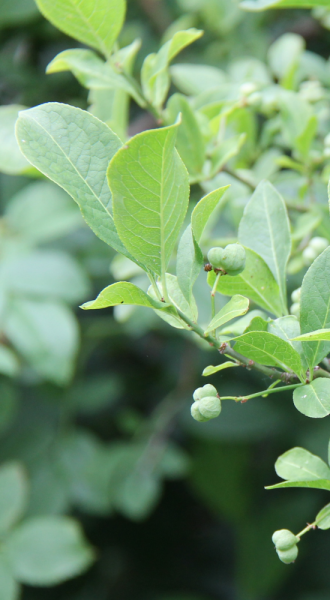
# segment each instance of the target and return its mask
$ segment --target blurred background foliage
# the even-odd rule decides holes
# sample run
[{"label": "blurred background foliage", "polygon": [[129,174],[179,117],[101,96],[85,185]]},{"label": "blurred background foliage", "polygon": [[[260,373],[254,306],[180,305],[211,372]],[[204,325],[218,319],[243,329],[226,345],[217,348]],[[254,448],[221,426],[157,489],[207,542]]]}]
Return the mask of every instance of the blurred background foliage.
[{"label": "blurred background foliage", "polygon": [[[232,403],[218,420],[202,426],[191,421],[189,411],[192,391],[201,383],[201,372],[210,361],[210,352],[142,308],[131,311],[127,307],[84,313],[76,306],[94,297],[104,286],[119,278],[140,278],[84,225],[78,209],[66,194],[50,182],[38,178],[23,158],[20,176],[14,175],[10,156],[14,149],[12,134],[18,108],[55,100],[87,108],[87,93],[68,72],[46,76],[45,67],[58,52],[78,45],[43,19],[32,0],[3,0],[0,6],[0,196],[2,216],[0,223],[0,392],[0,462],[19,461],[29,485],[26,516],[73,515],[82,525],[87,538],[96,551],[96,561],[87,574],[54,588],[23,587],[23,600],[323,600],[329,599],[330,573],[328,566],[330,536],[322,532],[311,533],[304,542],[298,563],[289,567],[279,563],[270,541],[273,531],[282,527],[298,530],[327,500],[327,493],[304,490],[264,491],[264,485],[275,482],[273,464],[278,455],[294,445],[304,446],[324,459],[329,435],[327,423],[307,420],[293,408],[289,394],[240,406]],[[179,29],[195,26],[206,30],[203,38],[184,51],[177,62],[214,66],[225,71],[237,83],[268,76],[265,63],[269,46],[286,31],[302,36],[308,50],[328,59],[330,44],[330,18],[327,11],[273,11],[251,14],[240,11],[237,0],[131,0],[120,43],[123,47],[138,37],[143,41],[135,67],[138,73],[144,57]],[[235,182],[221,227],[213,236],[233,237],[250,189]],[[234,381],[236,395],[252,392],[264,383],[253,373],[242,371]],[[152,119],[131,103],[131,134],[153,126]],[[311,63],[310,72],[318,68],[329,104],[330,66],[320,58]],[[222,393],[232,392],[233,376],[225,371],[211,379]],[[194,83],[194,73],[186,81],[174,66],[172,79],[183,93]],[[260,177],[271,175],[275,154],[258,164]],[[313,227],[317,234],[330,237],[320,218],[317,214]],[[291,290],[298,286],[300,264],[292,267]],[[290,179],[284,176],[276,182],[290,198]],[[249,152],[253,153],[254,131],[247,129]],[[300,222],[304,237],[309,224]],[[200,192],[192,187],[193,200]],[[325,198],[325,182],[319,196]]]}]

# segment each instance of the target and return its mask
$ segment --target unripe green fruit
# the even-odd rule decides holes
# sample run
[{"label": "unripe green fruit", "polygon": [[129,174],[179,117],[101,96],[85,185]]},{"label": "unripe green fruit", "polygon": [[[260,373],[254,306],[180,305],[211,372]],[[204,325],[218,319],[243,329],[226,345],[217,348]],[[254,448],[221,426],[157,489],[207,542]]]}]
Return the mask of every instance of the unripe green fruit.
[{"label": "unripe green fruit", "polygon": [[220,399],[214,396],[206,397],[201,399],[198,403],[198,407],[200,414],[204,417],[208,419],[212,419],[218,417],[221,411],[221,403]]},{"label": "unripe green fruit", "polygon": [[222,268],[224,268],[227,274],[232,275],[237,275],[244,270],[245,266],[246,257],[246,253],[244,247],[239,244],[230,244],[226,246],[223,252],[223,256],[221,262]]},{"label": "unripe green fruit", "polygon": [[276,549],[279,558],[283,563],[288,564],[289,564],[295,561],[298,555],[298,548],[296,545],[289,549],[290,550],[283,551]]},{"label": "unripe green fruit", "polygon": [[316,251],[316,252],[320,254],[322,252],[328,247],[329,243],[327,239],[322,237],[315,237],[311,239],[309,243],[309,247]]},{"label": "unripe green fruit", "polygon": [[209,250],[209,251],[207,255],[208,260],[214,268],[221,268],[221,263],[224,250],[220,247],[214,247]]},{"label": "unripe green fruit", "polygon": [[301,294],[301,287],[298,288],[292,292],[291,297],[293,303],[298,303],[300,302]]},{"label": "unripe green fruit", "polygon": [[296,302],[292,304],[290,308],[290,314],[297,317],[299,320],[300,316],[300,303]]},{"label": "unripe green fruit", "polygon": [[302,253],[303,261],[305,265],[306,266],[310,266],[312,263],[316,258],[318,254],[317,253],[312,247],[308,246],[309,247],[306,247]]},{"label": "unripe green fruit", "polygon": [[276,550],[285,551],[289,550],[291,548],[296,545],[299,540],[291,531],[286,529],[275,531],[272,537],[272,540],[276,547]]},{"label": "unripe green fruit", "polygon": [[211,397],[209,396],[217,397],[217,392],[216,388],[212,385],[211,384],[207,384],[202,387],[196,389],[193,395],[193,399],[196,401],[200,400],[205,397]]},{"label": "unripe green fruit", "polygon": [[191,414],[194,419],[195,420],[199,422],[205,422],[209,420],[209,419],[201,414],[199,410],[199,402],[194,402],[191,407]]}]

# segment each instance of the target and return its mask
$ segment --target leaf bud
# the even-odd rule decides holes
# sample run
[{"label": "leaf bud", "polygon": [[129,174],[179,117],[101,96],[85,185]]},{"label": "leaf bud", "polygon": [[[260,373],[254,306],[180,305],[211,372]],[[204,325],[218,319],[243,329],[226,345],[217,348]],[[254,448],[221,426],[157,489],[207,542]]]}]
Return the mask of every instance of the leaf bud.
[{"label": "leaf bud", "polygon": [[221,402],[219,398],[214,396],[206,397],[201,399],[198,403],[198,408],[201,415],[207,419],[211,419],[215,418],[219,416],[221,411]]},{"label": "leaf bud", "polygon": [[206,384],[202,387],[200,387],[196,389],[193,395],[193,399],[196,401],[200,400],[205,397],[211,397],[209,396],[217,397],[217,391],[215,387],[210,384]]},{"label": "leaf bud", "polygon": [[289,549],[290,550],[283,551],[276,549],[279,558],[283,563],[288,564],[289,564],[295,561],[298,555],[298,548],[295,544],[294,546]]},{"label": "leaf bud", "polygon": [[245,249],[242,245],[235,243],[237,244],[230,244],[225,247],[221,263],[227,274],[232,276],[237,275],[243,271],[245,267],[246,255]]},{"label": "leaf bud", "polygon": [[293,303],[298,303],[300,302],[301,294],[301,286],[293,291],[291,295],[291,299]]},{"label": "leaf bud", "polygon": [[209,251],[207,255],[208,260],[214,268],[221,268],[221,262],[224,250],[220,247],[214,247],[209,250]]},{"label": "leaf bud", "polygon": [[317,257],[318,254],[317,253],[312,247],[308,246],[303,250],[302,255],[303,261],[305,266],[310,266]]},{"label": "leaf bud", "polygon": [[327,239],[322,237],[314,237],[310,240],[309,245],[309,247],[316,251],[319,254],[325,250],[328,247],[329,243]]},{"label": "leaf bud", "polygon": [[201,414],[199,410],[199,402],[194,402],[191,406],[191,414],[194,420],[198,421],[199,422],[205,422],[209,420],[209,419]]},{"label": "leaf bud", "polygon": [[300,303],[298,302],[296,302],[292,304],[290,308],[290,314],[297,317],[299,320],[300,316]]},{"label": "leaf bud", "polygon": [[299,540],[291,531],[286,529],[284,529],[275,531],[272,537],[272,540],[276,547],[276,550],[285,551],[289,550],[291,548],[296,545]]}]

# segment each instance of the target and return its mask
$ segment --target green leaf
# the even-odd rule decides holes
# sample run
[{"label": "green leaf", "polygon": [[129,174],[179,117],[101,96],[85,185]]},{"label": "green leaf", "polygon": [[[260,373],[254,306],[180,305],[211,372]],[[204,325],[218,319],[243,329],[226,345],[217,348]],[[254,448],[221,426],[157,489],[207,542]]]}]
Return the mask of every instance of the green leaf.
[{"label": "green leaf", "polygon": [[173,81],[176,87],[185,94],[189,96],[197,96],[205,91],[212,90],[224,85],[228,80],[227,76],[225,72],[215,67],[207,65],[193,64],[181,63],[183,64],[174,64],[169,70]]},{"label": "green leaf", "polygon": [[227,362],[222,363],[219,365],[215,366],[211,365],[205,368],[202,373],[203,376],[208,376],[212,375],[217,372],[228,368],[241,366],[239,364],[229,361],[225,361]]},{"label": "green leaf", "polygon": [[[315,260],[307,272],[303,280],[301,291],[300,313],[301,335],[323,329],[330,328],[330,246]],[[325,341],[317,341],[313,342],[305,342],[303,345],[304,353],[311,369],[320,362],[330,351],[330,343]]]},{"label": "green leaf", "polygon": [[268,322],[261,316],[255,316],[251,321],[243,333],[246,333],[258,331],[267,331],[268,329]]},{"label": "green leaf", "polygon": [[157,301],[152,298],[135,285],[129,282],[118,282],[107,287],[99,294],[95,300],[87,302],[80,307],[85,310],[106,308],[112,306],[123,304],[145,306],[145,307],[163,309],[166,305],[159,301]]},{"label": "green leaf", "polygon": [[259,254],[268,266],[275,278],[279,286],[282,306],[284,312],[287,312],[286,305],[286,269],[291,250],[290,226],[285,204],[282,198],[275,188],[267,181],[262,181],[258,186],[244,210],[244,214],[239,227],[239,242],[248,248]]},{"label": "green leaf", "polygon": [[113,195],[114,220],[119,236],[129,252],[148,269],[157,274],[164,276],[188,207],[189,191],[188,174],[182,161],[174,147],[178,124],[169,127],[144,132],[134,137],[118,152],[109,165],[108,175],[109,185]]},{"label": "green leaf", "polygon": [[243,133],[224,140],[220,142],[219,146],[216,146],[211,156],[211,167],[210,178],[214,177],[230,159],[237,155],[240,151],[242,147],[245,142],[247,137],[246,133]]},{"label": "green leaf", "polygon": [[[282,87],[289,89],[292,89],[295,82],[295,77],[301,56],[305,49],[305,41],[302,36],[292,33],[285,33],[275,40],[271,45],[268,51],[268,60],[271,70],[275,76],[280,82]],[[291,96],[283,96],[284,99]],[[292,125],[288,122],[288,128]],[[297,98],[299,104],[300,98]],[[294,114],[292,119],[295,119]]]},{"label": "green leaf", "polygon": [[303,334],[291,339],[293,340],[308,341],[330,341],[330,329],[321,329],[319,330],[313,331],[309,333]]},{"label": "green leaf", "polygon": [[173,94],[167,104],[167,118],[169,123],[175,123],[181,113],[181,122],[178,129],[177,142],[176,146],[178,151],[190,174],[195,176],[201,173],[205,159],[205,146],[203,137],[197,120],[194,112],[186,97],[180,94]]},{"label": "green leaf", "polygon": [[303,351],[302,344],[298,341],[294,341],[296,336],[300,333],[300,325],[298,319],[294,316],[288,316],[282,317],[273,321],[268,324],[268,331],[273,334],[290,343],[300,355],[303,363],[307,371],[307,364],[305,364],[305,357]]},{"label": "green leaf", "polygon": [[272,489],[291,488],[296,487],[301,488],[305,488],[320,489],[330,491],[330,481],[326,480],[318,479],[320,480],[302,481],[287,481],[283,482],[270,486],[265,487],[265,489]]},{"label": "green leaf", "polygon": [[[246,315],[239,319],[238,319],[233,323],[224,327],[218,332],[220,336],[223,335],[235,335],[237,336],[243,334],[250,325],[253,326],[253,323],[256,323],[255,319],[259,318],[264,322],[266,322],[266,329],[262,328],[261,330],[267,330],[267,322],[265,321],[266,315],[264,312],[257,310],[251,310]],[[251,330],[256,330],[255,328]]]},{"label": "green leaf", "polygon": [[58,584],[82,573],[94,562],[94,552],[84,539],[83,533],[78,523],[69,517],[40,517],[27,520],[13,532],[6,544],[11,565],[16,579],[22,583],[35,586],[49,586]]},{"label": "green leaf", "polygon": [[261,11],[266,9],[277,8],[311,8],[319,6],[329,7],[328,0],[243,0],[240,5],[240,7],[246,10],[253,11]]},{"label": "green leaf", "polygon": [[115,71],[110,64],[100,59],[94,51],[82,49],[73,49],[71,50],[66,50],[58,54],[51,62],[48,66],[46,72],[49,74],[65,71],[71,71],[81,84],[88,89],[102,90],[107,89],[120,89],[130,94],[141,107],[145,107],[146,103],[137,86],[133,84],[123,75]]},{"label": "green leaf", "polygon": [[230,185],[226,185],[215,190],[211,192],[205,196],[197,203],[192,212],[191,219],[191,224],[194,237],[199,244],[205,228],[214,210],[216,209]]},{"label": "green leaf", "polygon": [[178,246],[176,270],[179,285],[185,297],[189,303],[191,302],[192,290],[194,284],[199,274],[204,262],[203,254],[193,235],[192,229],[191,225],[188,225],[181,238]]},{"label": "green leaf", "polygon": [[[166,275],[166,283],[168,295],[171,302],[174,306],[163,305],[163,310],[154,309],[158,316],[175,328],[186,329],[191,329],[181,318],[177,313],[176,309],[178,309],[189,317],[191,320],[196,321],[198,316],[198,311],[196,303],[192,295],[189,304],[179,285],[177,277],[168,273]],[[147,293],[156,301],[155,291],[151,285]],[[163,289],[162,284],[160,281],[156,284],[162,297],[163,295]]]},{"label": "green leaf", "polygon": [[319,457],[300,447],[296,447],[286,452],[278,458],[275,464],[275,470],[278,476],[287,480],[300,482],[321,479],[330,479],[330,470],[327,464]]},{"label": "green leaf", "polygon": [[241,295],[234,295],[229,301],[215,316],[211,321],[206,329],[204,333],[206,335],[232,319],[242,315],[248,311],[249,307],[249,300]]},{"label": "green leaf", "polygon": [[3,552],[0,557],[0,572],[1,592],[1,596],[2,600],[19,600],[20,592],[20,585],[15,579],[7,557]]},{"label": "green leaf", "polygon": [[[30,164],[23,155],[18,145],[15,135],[15,124],[17,120],[19,112],[25,109],[25,106],[16,105],[0,106],[0,172],[12,175],[19,175],[31,172],[32,168]],[[0,16],[1,14],[1,7],[0,9]]]},{"label": "green leaf", "polygon": [[[226,275],[219,278],[217,287],[217,291],[222,294],[231,296],[235,294],[240,294],[249,298],[258,305],[268,311],[277,316],[281,316],[282,312],[278,285],[269,269],[262,258],[256,253],[246,248],[246,265],[244,270],[239,276],[232,276]],[[208,284],[213,287],[216,275],[213,271],[208,274]]]},{"label": "green leaf", "polygon": [[7,347],[3,345],[0,345],[0,373],[13,377],[18,374],[20,366],[17,358],[15,354]]},{"label": "green leaf", "polygon": [[37,5],[44,16],[56,27],[68,35],[91,47],[95,48],[108,57],[119,34],[125,18],[126,6],[125,0],[55,0],[36,0]]},{"label": "green leaf", "polygon": [[50,182],[44,181],[38,181],[25,187],[13,197],[5,208],[4,217],[7,225],[14,234],[22,237],[29,242],[34,244],[51,241],[67,234],[84,224],[78,207],[62,189]]},{"label": "green leaf", "polygon": [[315,520],[318,528],[324,530],[329,529],[330,527],[330,504],[327,504],[317,515]]},{"label": "green leaf", "polygon": [[72,376],[79,343],[79,332],[77,322],[73,314],[65,305],[49,300],[41,301],[18,297],[12,299],[7,309],[6,316],[3,326],[3,331],[15,348],[36,371],[43,377],[60,385],[68,383]]},{"label": "green leaf", "polygon": [[168,67],[170,63],[177,54],[187,46],[202,36],[203,32],[196,29],[192,28],[185,31],[180,31],[174,34],[173,38],[163,45],[157,54],[149,54],[144,61],[141,73],[141,78],[144,95],[151,104],[158,108],[162,106],[170,85],[170,80],[168,72]]},{"label": "green leaf", "polygon": [[110,208],[111,204],[111,194],[107,184],[106,173],[109,162],[122,145],[118,137],[111,131],[109,127],[87,112],[71,106],[55,103],[48,103],[20,113],[16,129],[17,135],[21,150],[28,160],[44,174],[68,192],[78,204],[87,223],[98,236],[118,252],[130,256],[126,251],[117,234]]},{"label": "green leaf", "polygon": [[19,520],[23,515],[26,508],[28,493],[27,481],[25,473],[19,463],[9,462],[3,465],[0,469],[0,531],[1,535],[10,530]]},{"label": "green leaf", "polygon": [[296,350],[289,343],[270,333],[264,331],[260,332],[250,332],[236,338],[235,350],[244,356],[256,362],[264,365],[280,367],[286,371],[292,371],[300,377],[303,377],[303,369],[300,356]]},{"label": "green leaf", "polygon": [[317,378],[311,383],[295,389],[293,395],[294,406],[303,414],[312,418],[323,418],[330,414],[330,380],[325,378]]}]

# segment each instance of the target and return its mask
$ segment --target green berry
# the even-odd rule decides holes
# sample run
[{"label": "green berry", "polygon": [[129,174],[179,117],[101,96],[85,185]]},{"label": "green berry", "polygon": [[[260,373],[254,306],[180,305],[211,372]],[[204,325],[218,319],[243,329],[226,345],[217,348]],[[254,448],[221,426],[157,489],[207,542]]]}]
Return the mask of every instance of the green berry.
[{"label": "green berry", "polygon": [[299,540],[291,531],[286,529],[275,531],[272,537],[272,540],[276,547],[276,550],[285,551],[289,550],[291,548],[296,545]]},{"label": "green berry", "polygon": [[209,419],[201,414],[199,410],[199,402],[194,402],[191,407],[191,414],[194,419],[195,420],[199,422],[205,422],[209,420]]},{"label": "green berry", "polygon": [[309,243],[309,247],[316,251],[319,254],[325,250],[328,247],[329,243],[327,239],[322,237],[315,237],[311,239]]},{"label": "green berry", "polygon": [[291,297],[293,303],[298,303],[300,302],[301,294],[301,287],[298,288],[292,292]]},{"label": "green berry", "polygon": [[306,247],[302,253],[303,263],[304,261],[305,266],[310,266],[312,263],[316,258],[318,254],[317,253],[312,247],[308,246],[309,247]]},{"label": "green berry", "polygon": [[196,389],[193,395],[193,399],[196,401],[200,400],[205,397],[211,397],[209,396],[217,397],[217,392],[216,388],[212,385],[211,384],[207,384],[202,387]]},{"label": "green berry", "polygon": [[207,419],[211,419],[215,418],[219,416],[221,411],[221,403],[220,399],[214,396],[206,397],[201,399],[198,403],[198,408],[201,415]]},{"label": "green berry", "polygon": [[222,268],[224,268],[227,274],[232,275],[237,275],[243,271],[245,267],[246,255],[245,249],[242,245],[238,244],[230,244],[226,246],[223,252],[223,256],[221,262]]},{"label": "green berry", "polygon": [[297,317],[299,320],[300,316],[300,303],[296,302],[292,304],[290,308],[290,314]]},{"label": "green berry", "polygon": [[224,250],[220,247],[214,247],[209,250],[209,251],[207,255],[208,260],[214,268],[221,268],[221,263]]},{"label": "green berry", "polygon": [[283,563],[288,564],[289,564],[295,561],[298,555],[298,548],[295,544],[294,546],[289,549],[290,550],[283,551],[276,549],[279,558]]}]

